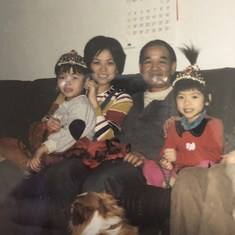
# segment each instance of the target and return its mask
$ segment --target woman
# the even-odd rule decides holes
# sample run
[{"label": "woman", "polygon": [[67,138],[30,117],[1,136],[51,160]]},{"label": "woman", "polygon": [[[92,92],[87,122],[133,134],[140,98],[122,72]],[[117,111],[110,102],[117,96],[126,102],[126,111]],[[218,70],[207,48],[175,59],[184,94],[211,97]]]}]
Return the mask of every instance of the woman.
[{"label": "woman", "polygon": [[[96,133],[95,136],[98,140],[103,139],[109,139],[119,132],[123,123],[125,117],[129,111],[132,105],[132,101],[130,96],[119,89],[115,89],[111,84],[112,81],[117,74],[122,74],[126,57],[119,42],[115,39],[102,36],[98,36],[91,39],[87,44],[84,51],[84,59],[88,65],[88,68],[92,74],[92,79],[87,83],[87,87],[89,91],[88,97],[94,107],[97,118],[97,122],[95,130]],[[112,95],[111,99],[107,103],[106,107],[102,107],[102,105],[109,95]]]},{"label": "woman", "polygon": [[[132,101],[130,96],[124,92],[111,86],[111,82],[117,74],[122,74],[125,62],[125,54],[119,42],[115,39],[103,36],[99,36],[91,39],[87,44],[84,51],[84,58],[88,68],[91,73],[91,79],[87,82],[86,86],[89,91],[88,97],[94,108],[97,119],[97,122],[95,132],[95,139],[111,139],[120,129],[125,117],[132,105]],[[49,206],[51,222],[54,228],[59,228],[64,234],[68,234],[68,222],[71,216],[71,205],[73,198],[84,190],[82,188],[85,181],[95,172],[101,170],[104,165],[109,164],[107,160],[93,170],[83,165],[82,157],[73,155],[69,158],[62,160],[55,164],[51,165],[49,169],[45,171],[44,177]],[[50,110],[55,110],[59,104],[63,102],[63,96],[59,95],[54,105]],[[49,124],[47,129],[53,129],[57,121],[50,118],[47,122]],[[98,185],[100,191],[109,190],[102,184]]]}]

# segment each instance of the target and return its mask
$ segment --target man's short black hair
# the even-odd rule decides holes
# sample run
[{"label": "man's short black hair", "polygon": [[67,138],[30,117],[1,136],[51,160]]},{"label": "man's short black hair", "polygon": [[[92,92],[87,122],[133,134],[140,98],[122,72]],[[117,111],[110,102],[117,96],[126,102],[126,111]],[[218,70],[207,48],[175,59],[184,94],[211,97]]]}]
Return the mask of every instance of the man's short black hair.
[{"label": "man's short black hair", "polygon": [[173,49],[169,44],[162,40],[156,39],[158,40],[154,40],[149,42],[141,49],[139,59],[139,63],[142,64],[144,59],[144,54],[147,48],[151,47],[152,46],[163,46],[168,50],[170,58],[170,62],[172,63],[177,61],[175,53]]}]

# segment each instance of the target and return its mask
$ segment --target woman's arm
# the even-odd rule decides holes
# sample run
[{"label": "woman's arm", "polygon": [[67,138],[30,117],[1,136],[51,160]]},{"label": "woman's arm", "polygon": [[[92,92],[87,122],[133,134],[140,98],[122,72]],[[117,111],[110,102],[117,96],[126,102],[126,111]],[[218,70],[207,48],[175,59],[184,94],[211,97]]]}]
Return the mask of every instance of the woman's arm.
[{"label": "woman's arm", "polygon": [[60,104],[61,104],[65,101],[65,97],[61,92],[53,103],[49,110],[47,114],[45,115],[44,116],[41,121],[46,123],[47,127],[48,130],[51,131],[60,131],[60,130],[62,126],[59,120],[53,118],[52,116],[57,109],[58,109]]},{"label": "woman's arm", "polygon": [[[95,136],[98,140],[105,139],[109,139],[113,138],[115,134],[117,134],[120,130],[124,120],[129,111],[132,106],[133,105],[131,96],[126,93],[122,92],[116,92],[115,94],[103,111],[100,107],[99,105],[95,110],[96,118],[97,121],[95,129]],[[103,101],[98,102],[101,104]]]}]

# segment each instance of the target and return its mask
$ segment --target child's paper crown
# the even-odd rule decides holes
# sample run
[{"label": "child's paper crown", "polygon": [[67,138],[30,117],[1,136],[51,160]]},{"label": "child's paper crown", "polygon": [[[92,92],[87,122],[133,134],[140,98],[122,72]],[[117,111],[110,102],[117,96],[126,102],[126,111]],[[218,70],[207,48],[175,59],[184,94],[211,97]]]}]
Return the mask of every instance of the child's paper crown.
[{"label": "child's paper crown", "polygon": [[83,67],[86,68],[87,68],[87,67],[84,61],[83,56],[82,58],[79,54],[78,56],[78,53],[74,50],[70,51],[69,53],[63,54],[57,63],[57,66],[60,66],[64,64],[78,65]]},{"label": "child's paper crown", "polygon": [[199,67],[196,65],[196,61],[199,53],[199,50],[194,48],[193,44],[191,47],[185,46],[185,48],[178,48],[182,51],[189,61],[190,61],[191,65],[189,66],[180,73],[177,75],[175,81],[171,84],[174,86],[176,82],[177,82],[184,79],[190,79],[196,81],[205,86],[206,85],[204,79],[201,74]]}]

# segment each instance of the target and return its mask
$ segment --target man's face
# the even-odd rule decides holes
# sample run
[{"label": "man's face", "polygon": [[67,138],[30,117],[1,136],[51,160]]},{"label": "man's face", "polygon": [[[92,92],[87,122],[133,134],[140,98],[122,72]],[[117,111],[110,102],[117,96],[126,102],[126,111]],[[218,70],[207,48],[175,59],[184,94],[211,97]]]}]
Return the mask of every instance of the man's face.
[{"label": "man's face", "polygon": [[174,74],[176,67],[176,62],[171,63],[170,58],[170,56],[168,50],[163,46],[151,46],[146,49],[144,53],[143,60],[142,64],[139,64],[140,73],[141,73],[148,86],[148,90],[151,92],[156,92],[164,90],[170,87],[170,79],[173,74]]}]

